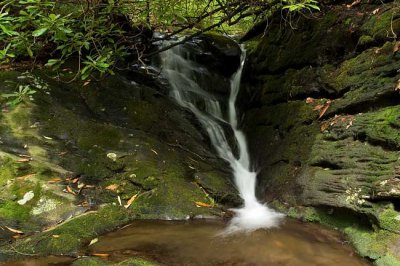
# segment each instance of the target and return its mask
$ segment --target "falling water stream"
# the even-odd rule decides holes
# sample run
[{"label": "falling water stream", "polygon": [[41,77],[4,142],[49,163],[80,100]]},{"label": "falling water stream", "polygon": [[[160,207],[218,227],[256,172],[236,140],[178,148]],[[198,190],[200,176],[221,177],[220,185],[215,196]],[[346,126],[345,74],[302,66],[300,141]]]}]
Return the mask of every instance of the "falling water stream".
[{"label": "falling water stream", "polygon": [[[225,233],[234,233],[240,231],[253,231],[260,228],[268,228],[277,226],[284,215],[273,210],[258,201],[255,194],[256,184],[256,172],[251,170],[251,164],[246,139],[244,134],[239,128],[238,117],[235,104],[240,87],[242,73],[246,56],[246,53],[242,46],[242,50],[239,69],[232,76],[230,82],[230,92],[228,106],[225,116],[221,107],[223,104],[204,88],[202,88],[196,80],[199,78],[208,78],[204,74],[204,68],[194,61],[190,59],[190,53],[182,46],[178,46],[161,53],[163,75],[167,78],[171,86],[171,96],[182,106],[190,110],[197,118],[208,134],[213,146],[221,157],[229,163],[233,171],[235,184],[244,203],[243,207],[238,209],[233,210],[236,214],[225,231]],[[235,156],[234,152],[228,141],[223,128],[222,124],[228,124],[233,131],[239,154]],[[201,103],[205,106],[204,110],[198,107]]]}]

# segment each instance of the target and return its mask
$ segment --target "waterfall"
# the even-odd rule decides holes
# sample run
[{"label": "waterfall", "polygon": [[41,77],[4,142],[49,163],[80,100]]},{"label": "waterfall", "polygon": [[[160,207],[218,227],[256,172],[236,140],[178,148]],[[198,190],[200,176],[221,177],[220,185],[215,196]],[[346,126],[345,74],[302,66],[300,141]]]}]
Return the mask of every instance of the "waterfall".
[{"label": "waterfall", "polygon": [[[252,231],[262,228],[268,228],[277,226],[284,215],[277,212],[260,203],[257,199],[255,194],[256,182],[256,172],[251,170],[250,157],[248,151],[247,142],[244,134],[238,127],[238,119],[235,105],[237,96],[240,88],[241,77],[246,55],[245,51],[242,46],[242,51],[239,69],[232,76],[230,82],[230,91],[227,114],[225,116],[220,102],[210,93],[199,85],[198,79],[206,76],[207,70],[197,63],[190,59],[190,53],[181,45],[161,53],[162,67],[162,73],[169,81],[171,88],[171,96],[182,106],[190,110],[197,118],[208,134],[212,144],[219,156],[229,163],[233,171],[235,184],[244,203],[242,207],[238,209],[233,209],[235,215],[231,220],[229,225],[225,233],[233,233],[241,231]],[[223,129],[222,124],[228,124],[232,129],[238,149],[238,156],[235,156],[234,152],[229,143]],[[198,107],[199,103],[203,103],[202,108]]]}]

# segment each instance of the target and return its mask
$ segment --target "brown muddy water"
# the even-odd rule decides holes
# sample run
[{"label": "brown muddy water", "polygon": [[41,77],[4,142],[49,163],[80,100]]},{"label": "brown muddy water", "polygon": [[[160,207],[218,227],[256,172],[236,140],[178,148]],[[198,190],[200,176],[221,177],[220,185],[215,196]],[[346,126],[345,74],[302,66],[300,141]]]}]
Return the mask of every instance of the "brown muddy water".
[{"label": "brown muddy water", "polygon": [[[137,221],[122,229],[98,238],[98,242],[90,246],[84,253],[88,254],[101,253],[110,255],[106,260],[110,262],[118,262],[131,257],[138,257],[150,259],[163,265],[237,265],[303,266],[322,265],[326,266],[349,265],[353,266],[372,265],[357,255],[350,245],[346,243],[340,234],[317,225],[288,220],[279,229],[261,230],[248,234],[243,234],[225,237],[219,235],[227,225],[220,221],[199,221]],[[14,266],[25,265],[33,266],[40,265],[70,265],[73,260],[68,258],[49,257],[41,259],[22,261],[6,265]]]}]

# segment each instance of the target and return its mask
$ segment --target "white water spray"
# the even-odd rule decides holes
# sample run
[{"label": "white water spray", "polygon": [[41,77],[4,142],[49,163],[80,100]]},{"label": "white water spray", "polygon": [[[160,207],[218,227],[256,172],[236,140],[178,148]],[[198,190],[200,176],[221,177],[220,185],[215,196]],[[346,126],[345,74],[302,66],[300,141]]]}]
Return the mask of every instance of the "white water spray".
[{"label": "white water spray", "polygon": [[[231,88],[228,106],[227,121],[224,117],[220,102],[211,94],[202,88],[196,80],[203,73],[207,71],[197,63],[189,59],[189,53],[181,46],[177,46],[162,53],[161,54],[163,75],[167,78],[172,88],[171,95],[180,105],[192,111],[206,130],[210,138],[212,144],[218,153],[220,157],[229,162],[234,174],[234,180],[240,195],[244,202],[244,207],[237,209],[233,209],[236,215],[232,219],[225,233],[229,234],[242,231],[250,232],[262,228],[268,228],[277,226],[284,215],[273,210],[258,201],[255,194],[256,182],[256,173],[250,169],[250,158],[248,151],[246,139],[243,133],[238,127],[238,121],[235,103],[240,88],[241,78],[243,68],[246,54],[242,47],[242,52],[240,66],[236,73],[232,77],[230,83]],[[226,123],[230,125],[233,130],[239,153],[239,158],[236,158],[227,140],[223,129],[220,123]],[[200,110],[195,104],[200,102],[204,103],[204,111]]]}]

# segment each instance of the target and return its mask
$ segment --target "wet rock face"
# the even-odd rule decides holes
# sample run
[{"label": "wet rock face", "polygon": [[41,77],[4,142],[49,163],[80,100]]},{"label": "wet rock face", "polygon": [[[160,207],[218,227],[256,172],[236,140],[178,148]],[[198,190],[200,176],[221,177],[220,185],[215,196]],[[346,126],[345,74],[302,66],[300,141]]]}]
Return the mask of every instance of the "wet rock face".
[{"label": "wet rock face", "polygon": [[[245,111],[244,126],[248,136],[251,150],[258,161],[260,192],[267,200],[278,199],[285,206],[292,206],[289,215],[323,223],[345,230],[363,255],[375,260],[377,264],[395,260],[400,257],[395,247],[399,239],[400,224],[399,220],[400,118],[400,93],[398,89],[400,77],[400,54],[396,37],[400,34],[399,4],[395,2],[383,5],[363,4],[350,9],[337,5],[325,7],[324,16],[318,19],[300,20],[295,29],[278,29],[271,24],[266,35],[251,40],[259,44],[250,48],[246,90],[242,90],[242,96],[253,100],[249,103],[241,103]],[[375,240],[379,247],[373,245]]]},{"label": "wet rock face", "polygon": [[[56,83],[39,72],[33,75],[46,85],[46,89],[38,89],[32,101],[28,100],[13,108],[4,106],[0,115],[0,186],[2,193],[0,199],[0,244],[10,240],[16,234],[3,226],[19,230],[29,235],[33,232],[51,228],[48,232],[18,242],[16,248],[23,253],[36,254],[76,254],[77,250],[99,234],[112,230],[136,218],[171,219],[185,219],[193,217],[206,217],[223,215],[219,207],[231,207],[241,203],[231,180],[229,166],[215,155],[208,141],[192,114],[175,104],[157,86],[149,87],[132,81],[136,77],[116,75],[100,82],[94,82],[83,89],[74,84]],[[0,82],[0,93],[6,93],[15,89],[15,84],[32,81],[22,79],[20,72],[6,72],[0,77],[8,82]],[[17,255],[12,250],[6,249],[5,253],[0,252],[0,260]]]}]

